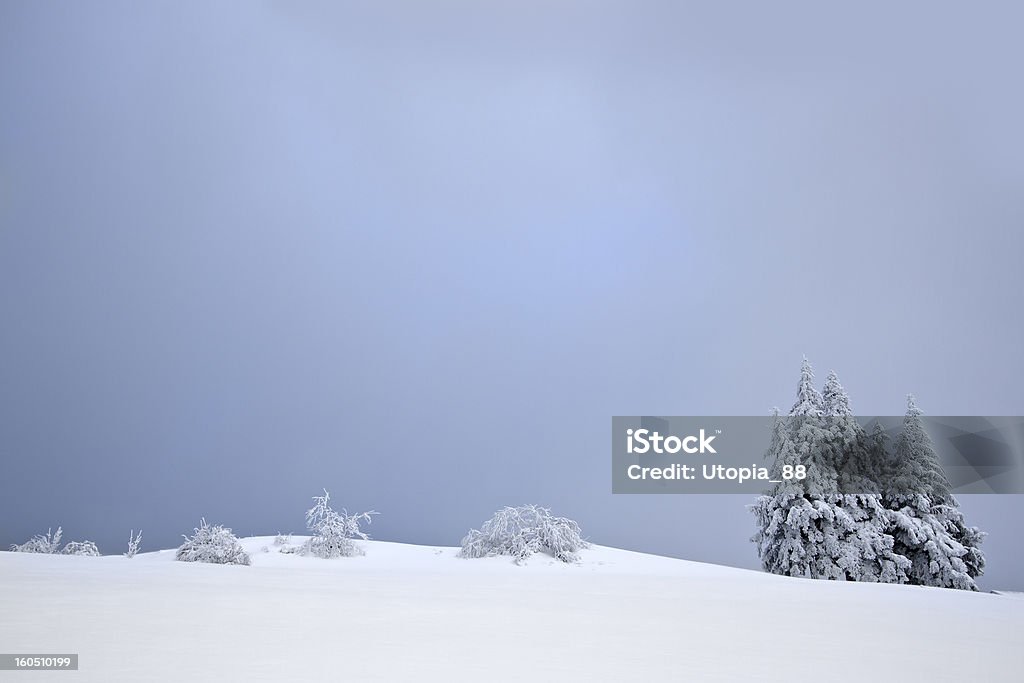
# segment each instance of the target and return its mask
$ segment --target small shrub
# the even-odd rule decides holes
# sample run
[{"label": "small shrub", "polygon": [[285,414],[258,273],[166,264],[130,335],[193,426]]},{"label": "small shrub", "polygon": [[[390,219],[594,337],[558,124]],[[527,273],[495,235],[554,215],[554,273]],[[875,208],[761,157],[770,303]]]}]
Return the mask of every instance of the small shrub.
[{"label": "small shrub", "polygon": [[95,543],[91,541],[85,541],[81,542],[70,542],[65,546],[61,552],[66,555],[91,556],[100,556],[100,553]]},{"label": "small shrub", "polygon": [[97,546],[91,541],[78,542],[74,541],[68,543],[61,549],[62,528],[58,527],[57,531],[53,534],[49,528],[45,535],[40,534],[35,536],[23,544],[14,544],[10,546],[11,552],[18,552],[48,554],[58,554],[88,556],[100,556]]},{"label": "small shrub", "polygon": [[175,559],[179,561],[225,564],[250,565],[251,559],[231,530],[220,525],[209,526],[204,518],[192,537],[184,536],[185,542],[177,550]]},{"label": "small shrub", "polygon": [[135,535],[134,530],[131,530],[128,546],[128,551],[124,555],[129,559],[134,557],[137,553],[141,542],[142,534],[141,528],[137,536]]},{"label": "small shrub", "polygon": [[566,518],[552,516],[549,509],[533,505],[506,507],[500,510],[478,530],[472,528],[463,539],[459,557],[474,558],[503,555],[510,555],[519,565],[535,552],[546,552],[562,562],[576,562],[579,558],[579,551],[590,545],[582,538],[580,526],[574,521]]},{"label": "small shrub", "polygon": [[360,522],[372,523],[372,515],[378,514],[374,511],[350,515],[343,509],[340,513],[330,506],[330,494],[324,489],[324,496],[314,496],[315,505],[306,513],[307,526],[314,535],[301,546],[294,549],[285,548],[280,551],[304,555],[310,555],[326,559],[362,555],[365,551],[355,543],[356,539],[368,540],[369,536],[360,529]]},{"label": "small shrub", "polygon": [[284,534],[278,533],[274,540],[273,544],[276,546],[284,546],[290,544],[290,534]]},{"label": "small shrub", "polygon": [[33,537],[28,541],[23,544],[12,544],[10,548],[12,552],[38,553],[47,554],[55,554],[59,551],[62,532],[62,528],[58,527],[57,531],[53,535],[49,529],[45,535],[40,534]]}]

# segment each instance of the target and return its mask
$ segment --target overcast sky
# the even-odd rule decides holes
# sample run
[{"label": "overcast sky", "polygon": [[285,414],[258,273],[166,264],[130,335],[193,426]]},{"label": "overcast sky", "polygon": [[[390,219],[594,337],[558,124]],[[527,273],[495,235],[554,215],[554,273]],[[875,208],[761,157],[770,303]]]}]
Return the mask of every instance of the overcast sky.
[{"label": "overcast sky", "polygon": [[[612,496],[609,438],[612,414],[761,415],[792,403],[801,357],[838,372],[860,414],[900,414],[909,390],[930,415],[1021,415],[1024,176],[1022,10],[992,5],[863,3],[826,11],[819,3],[269,2],[15,2],[0,4],[0,537],[3,546],[61,524],[67,538],[94,538],[105,552],[122,552],[130,528],[144,528],[147,548],[171,547],[204,516],[245,534],[300,530],[311,497],[325,487],[349,510],[376,509],[375,538],[451,546],[500,505],[538,502],[577,519],[596,543],[757,568],[746,496]],[[969,521],[986,529],[990,571],[981,586],[1024,589],[1019,531],[1024,496],[975,496],[962,499]]]}]

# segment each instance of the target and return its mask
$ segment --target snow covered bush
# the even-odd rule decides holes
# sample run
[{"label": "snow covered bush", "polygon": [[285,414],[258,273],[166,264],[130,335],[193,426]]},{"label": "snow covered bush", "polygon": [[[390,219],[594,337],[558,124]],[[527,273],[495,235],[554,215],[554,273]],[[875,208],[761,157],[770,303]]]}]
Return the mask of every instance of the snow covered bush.
[{"label": "snow covered bush", "polygon": [[495,513],[493,517],[484,523],[480,530],[472,529],[462,540],[459,557],[475,558],[509,554],[518,565],[534,553],[545,552],[564,562],[576,562],[579,558],[579,551],[590,545],[582,538],[580,526],[574,521],[563,517],[554,517],[549,509],[533,505],[515,507],[505,507]]},{"label": "snow covered bush", "polygon": [[22,544],[12,544],[10,548],[12,552],[54,554],[58,553],[62,534],[62,528],[58,527],[57,531],[52,534],[50,528],[45,535],[39,534]]},{"label": "snow covered bush", "polygon": [[129,559],[134,557],[137,553],[141,542],[142,534],[142,529],[136,536],[133,529],[131,531],[128,546],[128,551],[124,555]]},{"label": "snow covered bush", "polygon": [[284,534],[278,533],[275,538],[273,544],[276,546],[286,546],[290,541],[290,534]]},{"label": "snow covered bush", "polygon": [[326,559],[362,555],[365,551],[356,544],[356,539],[366,540],[370,537],[360,529],[360,522],[371,523],[375,510],[351,515],[344,509],[339,512],[330,507],[330,493],[325,488],[323,496],[313,496],[314,506],[307,511],[306,516],[307,526],[313,535],[302,546],[295,548],[284,548],[281,552],[309,555]]},{"label": "snow covered bush", "polygon": [[90,556],[100,556],[98,549],[94,542],[90,541],[85,541],[81,542],[69,542],[60,553],[67,555]]},{"label": "snow covered bush", "polygon": [[250,558],[230,529],[219,525],[208,525],[204,517],[192,537],[184,536],[185,541],[177,550],[175,558],[177,561],[248,565],[252,562]]},{"label": "snow covered bush", "polygon": [[23,544],[10,546],[11,552],[19,552],[49,554],[58,554],[88,556],[100,556],[97,546],[91,541],[84,541],[80,542],[74,541],[68,543],[61,549],[62,528],[58,527],[57,531],[53,534],[49,529],[45,535],[40,534],[35,536]]}]

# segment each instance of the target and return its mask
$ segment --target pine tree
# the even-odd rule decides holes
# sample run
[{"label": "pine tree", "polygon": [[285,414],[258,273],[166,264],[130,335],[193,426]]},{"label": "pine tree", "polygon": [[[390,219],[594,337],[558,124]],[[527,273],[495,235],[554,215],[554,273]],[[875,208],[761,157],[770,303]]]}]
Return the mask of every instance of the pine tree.
[{"label": "pine tree", "polygon": [[896,500],[909,501],[920,495],[925,497],[935,504],[946,503],[952,500],[950,484],[943,471],[930,438],[923,427],[922,414],[912,393],[907,395],[907,409],[901,433],[896,442],[895,465],[889,496]]},{"label": "pine tree", "polygon": [[815,507],[805,496],[805,490],[801,482],[795,479],[784,479],[781,474],[783,467],[800,464],[787,421],[775,413],[772,441],[766,456],[772,465],[772,479],[779,481],[767,495],[760,496],[750,508],[758,523],[758,531],[751,540],[756,544],[763,568],[768,572],[792,576],[812,576],[815,572],[814,550],[808,548],[808,543],[820,540],[812,521],[815,515]]},{"label": "pine tree", "polygon": [[[786,419],[776,417],[771,445],[766,456],[772,463],[772,479],[780,480],[767,495],[759,497],[752,507],[759,528],[753,539],[765,570],[773,573],[814,578],[844,579],[857,572],[858,561],[844,544],[844,540],[856,531],[856,522],[840,505],[837,485],[835,453],[824,446],[830,439],[824,414],[824,400],[813,384],[814,375],[810,363],[804,357],[797,389],[797,398]],[[807,474],[803,479],[782,477],[783,467],[805,465]]]},{"label": "pine tree", "polygon": [[[752,507],[760,528],[753,538],[766,571],[793,576],[861,581],[906,582],[910,562],[894,552],[894,540],[886,531],[890,521],[878,495],[873,493],[877,485],[858,468],[871,444],[853,414],[848,397],[834,372],[829,374],[821,395],[813,387],[813,371],[805,358],[797,388],[797,400],[786,419],[776,418],[768,457],[774,463],[773,478],[781,480],[768,494],[759,498]],[[783,465],[806,465],[807,479],[786,479],[780,476]],[[848,487],[849,494],[841,492],[841,483]]]},{"label": "pine tree", "polygon": [[908,580],[909,560],[895,551],[895,540],[889,532],[891,525],[890,513],[884,506],[879,490],[877,462],[880,444],[884,450],[884,433],[875,432],[869,437],[855,417],[847,394],[834,371],[829,374],[823,391],[823,395],[829,438],[825,448],[831,452],[838,469],[840,495],[832,501],[841,507],[854,522],[855,529],[845,540],[843,550],[847,564],[853,567],[847,578],[860,581],[903,583]]},{"label": "pine tree", "polygon": [[891,479],[884,488],[884,504],[890,510],[891,532],[895,540],[895,550],[911,561],[910,584],[977,590],[975,579],[984,572],[985,558],[979,546],[986,535],[977,528],[967,526],[958,503],[951,493],[951,487],[942,469],[932,443],[923,426],[922,414],[911,394],[907,397],[907,409],[902,431],[897,441]]},{"label": "pine tree", "polygon": [[797,388],[797,399],[790,411],[787,420],[798,461],[807,468],[807,478],[801,481],[806,494],[813,498],[821,498],[833,495],[838,491],[837,468],[833,453],[821,447],[830,439],[826,430],[827,422],[824,418],[824,401],[822,396],[813,385],[814,375],[810,362],[804,357],[802,363],[800,377]]},{"label": "pine tree", "polygon": [[880,422],[875,423],[870,434],[866,435],[866,439],[860,452],[861,461],[856,466],[857,471],[870,485],[872,492],[882,494],[884,490],[884,483],[890,479],[891,475],[890,471],[889,438]]},{"label": "pine tree", "polygon": [[822,416],[824,407],[822,396],[813,385],[814,377],[813,370],[809,361],[805,356],[802,361],[800,378],[797,389],[797,399],[789,412],[789,416]]},{"label": "pine tree", "polygon": [[852,415],[849,398],[847,393],[841,384],[835,371],[828,372],[822,393],[822,401],[824,414],[833,416],[842,415]]},{"label": "pine tree", "polygon": [[834,371],[830,371],[823,389],[823,426],[826,432],[823,445],[825,456],[822,460],[827,462],[836,472],[838,489],[842,491],[862,492],[872,488],[869,482],[864,481],[861,471],[864,450],[867,444],[864,432],[853,413],[848,396]]}]

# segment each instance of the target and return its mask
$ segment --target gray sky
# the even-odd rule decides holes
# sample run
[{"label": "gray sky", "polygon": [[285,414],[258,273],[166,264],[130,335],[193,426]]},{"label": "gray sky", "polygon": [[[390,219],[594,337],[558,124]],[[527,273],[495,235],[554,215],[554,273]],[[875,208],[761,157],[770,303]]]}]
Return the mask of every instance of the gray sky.
[{"label": "gray sky", "polygon": [[[349,510],[378,509],[371,532],[381,539],[450,545],[501,505],[537,501],[578,519],[597,543],[756,568],[745,496],[611,496],[608,436],[612,414],[761,414],[792,402],[801,355],[838,372],[861,414],[899,414],[908,390],[930,414],[1024,414],[1020,261],[1024,212],[1020,8],[872,2],[828,11],[817,4],[549,3],[5,2],[0,9],[0,542],[6,545],[62,523],[67,537],[95,539],[105,552],[120,552],[131,528],[143,527],[148,548],[172,546],[204,516],[246,534],[300,530],[309,498],[325,486]],[[1018,528],[1024,508],[1021,496],[964,497],[968,520],[988,530],[989,575],[982,586],[1024,589]]]}]

